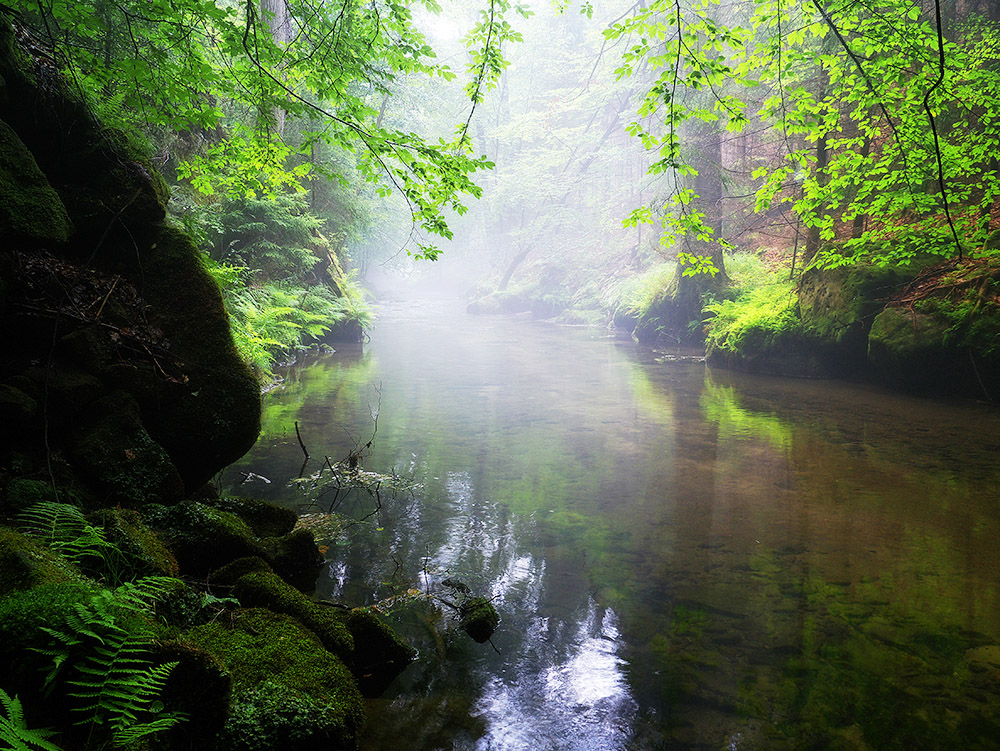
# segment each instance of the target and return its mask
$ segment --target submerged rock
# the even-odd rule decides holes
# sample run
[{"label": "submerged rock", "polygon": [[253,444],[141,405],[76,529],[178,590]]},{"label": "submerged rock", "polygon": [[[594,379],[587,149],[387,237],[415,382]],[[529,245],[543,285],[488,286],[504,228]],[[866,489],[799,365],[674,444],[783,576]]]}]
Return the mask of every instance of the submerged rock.
[{"label": "submerged rock", "polygon": [[478,643],[484,643],[490,639],[500,622],[500,616],[489,599],[481,597],[467,599],[461,603],[459,613],[462,628]]},{"label": "submerged rock", "polygon": [[394,678],[416,657],[416,651],[401,641],[392,630],[372,608],[354,608],[347,614],[346,625],[353,638],[355,647],[352,669],[363,695],[367,697],[375,697],[380,695]]}]

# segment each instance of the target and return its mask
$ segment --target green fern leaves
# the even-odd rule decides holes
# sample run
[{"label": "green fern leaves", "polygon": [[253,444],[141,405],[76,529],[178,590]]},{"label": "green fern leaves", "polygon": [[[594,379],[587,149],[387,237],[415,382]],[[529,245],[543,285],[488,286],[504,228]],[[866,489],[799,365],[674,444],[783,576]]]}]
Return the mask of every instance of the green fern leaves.
[{"label": "green fern leaves", "polygon": [[3,751],[61,751],[58,747],[48,740],[55,732],[48,729],[29,729],[26,725],[21,704],[17,697],[11,697],[0,688],[0,704],[4,710],[0,717],[0,741]]},{"label": "green fern leaves", "polygon": [[37,650],[54,659],[45,686],[51,690],[63,679],[67,696],[74,702],[70,710],[79,717],[77,724],[100,728],[109,733],[113,746],[125,746],[144,736],[172,727],[184,718],[179,714],[165,713],[158,699],[176,663],[154,664],[150,650],[153,638],[153,626],[148,617],[155,602],[175,590],[176,580],[164,577],[151,577],[110,590],[101,590],[86,601],[75,604],[62,629],[41,629],[53,639],[48,650]]},{"label": "green fern leaves", "polygon": [[76,564],[89,573],[112,583],[118,583],[128,567],[121,551],[105,537],[104,531],[89,524],[80,509],[68,504],[53,502],[41,502],[30,507],[19,515],[19,526],[23,532],[37,539],[59,554]]}]

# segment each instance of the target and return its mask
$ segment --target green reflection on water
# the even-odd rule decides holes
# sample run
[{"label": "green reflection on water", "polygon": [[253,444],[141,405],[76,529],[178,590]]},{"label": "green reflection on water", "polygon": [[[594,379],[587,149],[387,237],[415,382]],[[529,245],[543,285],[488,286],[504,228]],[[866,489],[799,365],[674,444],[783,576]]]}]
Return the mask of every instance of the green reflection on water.
[{"label": "green reflection on water", "polygon": [[[449,740],[471,749],[489,723],[467,717],[511,655],[542,649],[526,636],[526,626],[539,617],[571,621],[592,601],[619,615],[629,688],[641,708],[629,748],[857,749],[999,748],[996,719],[1000,711],[1000,592],[995,463],[978,446],[993,433],[962,428],[979,420],[926,414],[916,403],[810,384],[742,380],[689,365],[643,363],[596,343],[564,353],[551,343],[545,353],[475,351],[466,375],[447,365],[430,371],[433,358],[401,341],[374,354],[340,354],[294,372],[283,391],[266,399],[261,456],[282,456],[292,475],[302,458],[289,427],[299,419],[309,448],[337,453],[371,432],[371,408],[381,399],[379,434],[367,465],[374,470],[404,469],[426,484],[416,514],[402,509],[360,529],[329,556],[354,571],[345,591],[374,600],[410,585],[426,556],[439,555],[484,589],[499,580],[511,560],[523,556],[540,576],[535,600],[516,587],[501,606],[504,655],[491,662],[461,642],[440,641],[421,620],[410,625],[441,665],[414,667],[402,697],[436,718],[380,716],[377,734],[387,745],[403,726],[422,739],[413,748],[435,748]],[[514,594],[532,604],[520,613]]]}]

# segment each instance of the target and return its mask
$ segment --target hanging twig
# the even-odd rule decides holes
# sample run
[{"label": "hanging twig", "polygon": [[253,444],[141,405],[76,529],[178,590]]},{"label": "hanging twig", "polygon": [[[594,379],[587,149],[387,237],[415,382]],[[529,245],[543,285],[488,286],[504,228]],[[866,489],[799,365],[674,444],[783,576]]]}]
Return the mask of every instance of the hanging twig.
[{"label": "hanging twig", "polygon": [[299,429],[298,421],[295,421],[294,425],[297,439],[301,449],[306,459],[310,458],[310,455],[306,447],[303,442]]},{"label": "hanging twig", "polygon": [[950,211],[949,202],[945,183],[943,162],[936,122],[930,106],[930,98],[932,93],[943,83],[945,75],[945,57],[940,0],[935,0],[935,12],[937,28],[939,64],[939,74],[937,80],[924,94],[923,105],[930,124],[934,140],[938,176],[938,183],[947,222],[951,230],[958,253],[958,259],[962,260],[963,250]]}]

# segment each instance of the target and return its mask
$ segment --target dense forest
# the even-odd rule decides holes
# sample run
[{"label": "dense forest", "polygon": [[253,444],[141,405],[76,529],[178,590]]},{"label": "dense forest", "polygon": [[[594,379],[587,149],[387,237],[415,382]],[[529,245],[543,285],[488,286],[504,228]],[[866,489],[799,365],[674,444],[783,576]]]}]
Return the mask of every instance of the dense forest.
[{"label": "dense forest", "polygon": [[[220,497],[212,476],[248,452],[261,430],[261,393],[278,383],[278,366],[311,349],[361,342],[374,324],[371,302],[397,278],[465,295],[469,314],[526,314],[560,323],[609,328],[651,346],[703,348],[710,364],[758,373],[863,380],[928,395],[993,400],[1000,389],[1000,7],[991,0],[783,0],[548,3],[314,0],[11,0],[0,8],[0,309],[5,345],[0,362],[0,661],[0,748],[356,748],[367,697],[377,696],[415,656],[372,608],[322,605],[307,597],[323,559],[311,531],[289,509],[250,498]],[[490,601],[457,587],[454,608],[468,636],[485,643],[499,622]],[[353,453],[329,472],[357,470],[360,453]]]}]

